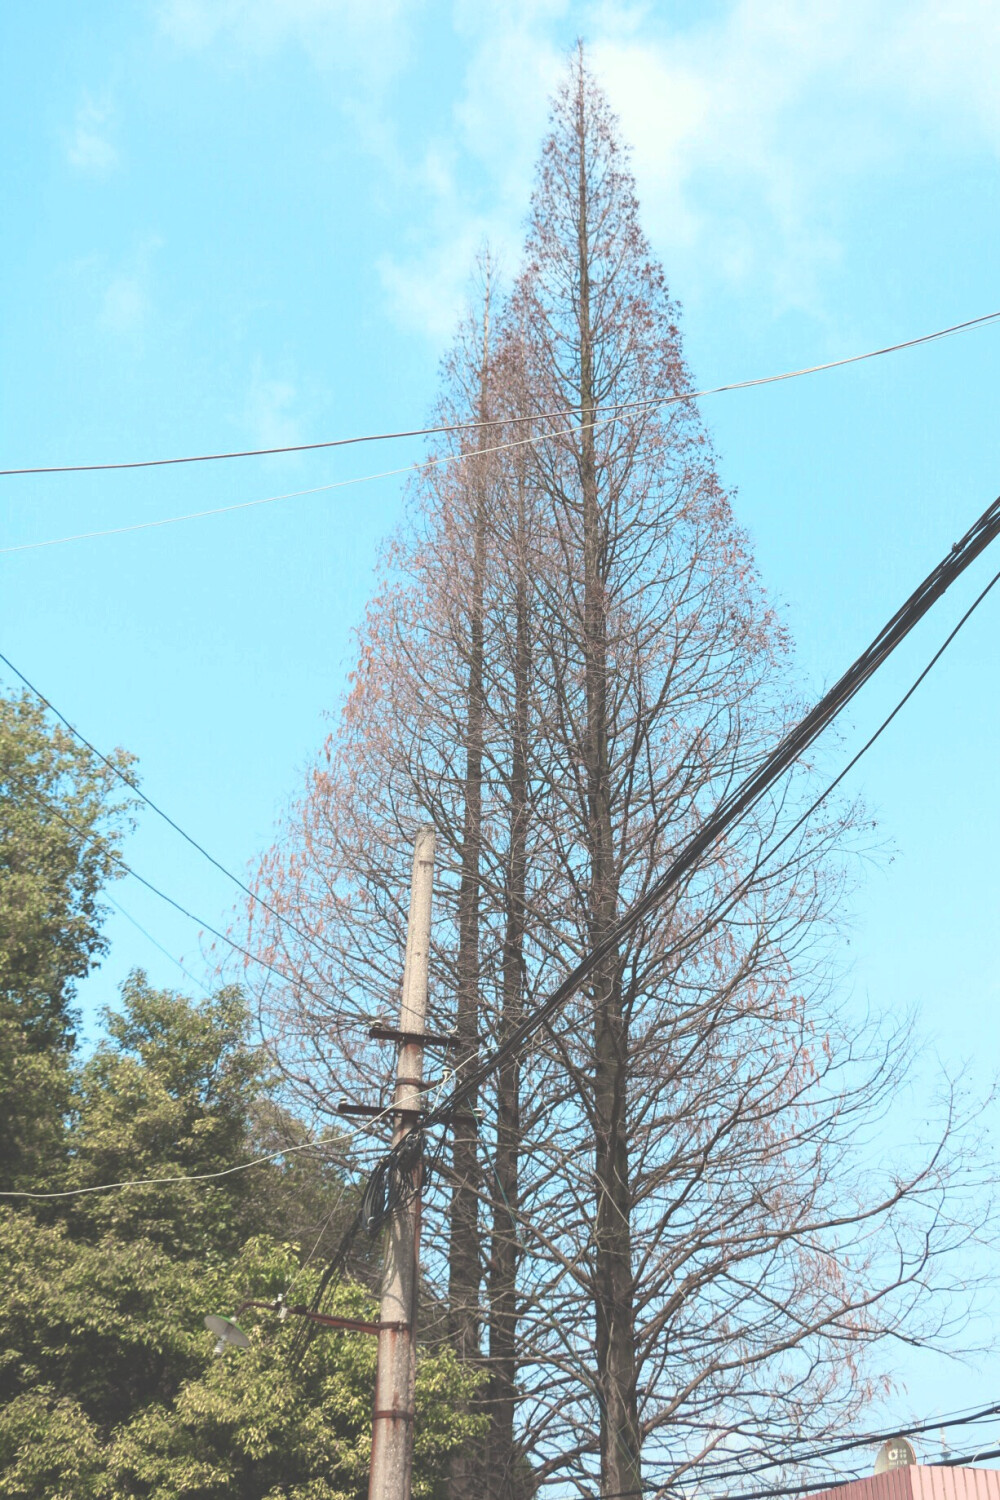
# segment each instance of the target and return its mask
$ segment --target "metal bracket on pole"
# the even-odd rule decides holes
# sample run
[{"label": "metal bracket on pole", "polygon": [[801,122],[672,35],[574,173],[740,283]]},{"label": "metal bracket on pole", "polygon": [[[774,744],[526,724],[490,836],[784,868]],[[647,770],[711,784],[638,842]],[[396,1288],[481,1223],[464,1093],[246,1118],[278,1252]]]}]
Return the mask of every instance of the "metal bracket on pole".
[{"label": "metal bracket on pole", "polygon": [[288,1315],[305,1317],[309,1320],[330,1328],[379,1335],[383,1330],[395,1333],[405,1332],[408,1325],[398,1322],[374,1322],[320,1313],[303,1304],[289,1305],[280,1300],[269,1302],[253,1299],[248,1299],[240,1304],[237,1314],[250,1307],[276,1312],[281,1320]]},{"label": "metal bracket on pole", "polygon": [[441,1034],[429,1032],[409,1032],[381,1024],[373,1024],[369,1029],[369,1038],[373,1040],[381,1040],[404,1044],[412,1042],[428,1047],[454,1047],[460,1044],[460,1039],[452,1034]]}]

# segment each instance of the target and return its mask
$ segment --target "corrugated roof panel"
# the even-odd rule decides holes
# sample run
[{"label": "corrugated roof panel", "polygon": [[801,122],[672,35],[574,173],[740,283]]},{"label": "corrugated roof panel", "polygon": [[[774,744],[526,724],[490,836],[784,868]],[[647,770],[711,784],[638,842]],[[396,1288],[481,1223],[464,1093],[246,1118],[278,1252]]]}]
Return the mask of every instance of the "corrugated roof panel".
[{"label": "corrugated roof panel", "polygon": [[1000,1500],[1000,1470],[955,1466],[911,1465],[864,1478],[816,1493],[812,1500]]}]

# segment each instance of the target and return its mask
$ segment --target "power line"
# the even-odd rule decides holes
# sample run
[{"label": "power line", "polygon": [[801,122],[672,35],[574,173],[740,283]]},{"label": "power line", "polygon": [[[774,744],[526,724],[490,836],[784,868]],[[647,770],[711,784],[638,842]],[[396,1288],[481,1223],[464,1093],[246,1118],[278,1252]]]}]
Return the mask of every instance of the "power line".
[{"label": "power line", "polygon": [[[838,1488],[843,1484],[854,1482],[853,1479],[839,1479],[832,1477],[825,1480],[801,1484],[770,1487],[769,1488],[726,1495],[725,1500],[774,1500],[779,1497],[821,1492]],[[1000,1447],[945,1458],[925,1467],[953,1467],[965,1465],[992,1458],[1000,1457]],[[614,1496],[593,1497],[593,1500],[626,1500],[626,1496],[647,1495],[652,1491],[667,1493],[663,1487],[651,1485],[640,1491],[620,1492]],[[888,1434],[890,1438],[898,1434]]]},{"label": "power line", "polygon": [[[807,1494],[815,1494],[838,1489],[843,1485],[853,1483],[864,1476],[855,1474],[847,1477],[832,1476],[823,1480],[768,1488],[725,1495],[722,1500],[776,1500],[780,1497],[791,1497]],[[641,1497],[675,1496],[679,1493],[675,1485],[659,1485],[652,1483],[630,1490],[599,1495],[583,1492],[582,1500],[637,1500]],[[940,1460],[924,1467],[951,1467],[969,1464],[991,1458],[1000,1457],[1000,1447]]]},{"label": "power line", "polygon": [[522,1019],[505,1040],[453,1089],[450,1098],[426,1115],[422,1128],[442,1123],[461,1105],[464,1095],[484,1082],[505,1060],[520,1050],[529,1037],[576,993],[603,959],[618,950],[620,944],[663,900],[669,891],[719,839],[760,801],[774,782],[797,760],[852,699],[947,589],[1000,533],[1000,498],[996,499],[891,618],[860,657],[750,775],[722,801],[668,867],[603,940],[579,961],[548,998]]},{"label": "power line", "polygon": [[937,650],[886,717],[835,777],[783,835],[760,855],[749,872],[715,907],[710,909],[684,938],[685,944],[689,944],[701,933],[705,933],[722,920],[757,878],[761,870],[810,818],[883,734],[926,678],[968,621],[1000,580],[999,572],[992,577],[963,614]]},{"label": "power line", "polygon": [[[0,469],[0,477],[83,472],[99,472],[169,466],[332,449],[363,444],[488,429],[501,425],[535,420],[559,420],[581,410],[578,405],[555,411],[520,417],[507,417],[377,433],[299,444],[152,459]],[[785,381],[849,365],[939,340],[945,337],[994,322],[1000,315],[997,311],[897,343],[839,359],[772,375],[729,383],[693,392],[655,397],[596,408],[601,411],[623,411],[666,405]]]},{"label": "power line", "polygon": [[127,1180],[56,1191],[5,1190],[0,1192],[0,1197],[50,1200],[102,1193],[118,1189],[184,1183],[197,1183],[220,1179],[277,1160],[294,1153],[308,1150],[321,1151],[324,1146],[335,1142],[307,1142],[297,1145],[289,1146],[247,1161],[213,1172],[198,1174],[185,1174]]},{"label": "power line", "polygon": [[[735,1465],[732,1458],[719,1460],[711,1464],[698,1464],[699,1472],[710,1470],[707,1477],[714,1481],[720,1479],[762,1472],[769,1468],[808,1463],[859,1447],[876,1445],[895,1437],[917,1436],[942,1429],[975,1424],[1000,1412],[1000,1402],[971,1412],[941,1417],[920,1423],[893,1428],[891,1432],[871,1432],[859,1434],[805,1453],[783,1458],[770,1458],[747,1465]],[[787,1439],[788,1443],[810,1441],[804,1439]]]},{"label": "power line", "polygon": [[[602,958],[613,952],[699,858],[760,801],[770,787],[805,751],[860,690],[948,588],[1000,533],[1000,500],[998,496],[910,596],[847,671],[749,776],[720,805],[645,895],[635,903],[607,937],[587,954],[543,1003],[535,1007],[465,1079],[456,1083],[448,1099],[427,1112],[415,1129],[422,1135],[433,1126],[448,1122],[470,1090],[477,1088],[579,989]],[[890,715],[797,823],[796,828],[813,812],[889,725],[999,579],[999,573],[983,589]],[[374,1170],[378,1174],[398,1154],[400,1142]],[[769,858],[795,831],[794,827],[764,858]],[[764,1500],[764,1496],[746,1496],[738,1500]]]},{"label": "power line", "polygon": [[[1000,1412],[1000,1404],[995,1403],[969,1414],[961,1414],[882,1431],[859,1434],[809,1452],[785,1458],[774,1458],[758,1465],[721,1470],[717,1467],[697,1465],[697,1477],[687,1480],[681,1477],[668,1486],[651,1481],[641,1488],[594,1497],[593,1500],[632,1500],[640,1495],[667,1494],[674,1489],[746,1476],[769,1468],[808,1464],[825,1457],[863,1447],[874,1447],[894,1438],[915,1436],[958,1426],[972,1425]],[[766,1497],[823,1491],[848,1481],[831,1478],[819,1482],[789,1486],[779,1486],[740,1495],[727,1495],[724,1500],[762,1500]],[[933,1466],[952,1466],[1000,1454],[996,1452],[979,1452],[972,1456],[950,1457]]]},{"label": "power line", "polygon": [[472,457],[479,459],[587,430],[594,430],[614,420],[613,415],[592,422],[521,438],[487,448],[479,448],[472,454],[462,452],[438,455],[427,460],[296,491],[278,494],[154,520],[0,548],[0,556],[69,543],[131,533],[199,519],[203,519],[291,499],[329,492],[383,479],[424,472]]},{"label": "power line", "polygon": [[[79,837],[88,842],[103,845],[107,855],[129,875],[167,904],[233,950],[287,983],[299,982],[199,917],[135,870],[128,862],[97,835],[91,834],[74,823],[54,804],[35,789],[28,787],[27,794],[43,805]],[[361,1013],[338,1012],[337,1017],[344,1025],[368,1028],[372,1018]]]},{"label": "power line", "polygon": [[[907,1437],[980,1422],[1000,1412],[1000,1402],[969,1413],[941,1416],[924,1422],[856,1435],[808,1452],[785,1458],[774,1458],[758,1465],[720,1470],[717,1466],[697,1464],[697,1475],[689,1479],[679,1478],[668,1485],[651,1481],[640,1488],[588,1497],[588,1500],[634,1500],[640,1496],[675,1493],[680,1489],[733,1477],[741,1477],[769,1468],[808,1464],[821,1458],[863,1447],[873,1447],[900,1437]],[[823,1491],[853,1481],[831,1478],[816,1483],[781,1486],[739,1495],[726,1495],[725,1500],[761,1500],[765,1497]],[[938,1460],[933,1466],[954,1466],[1000,1455],[999,1449]],[[783,1439],[787,1444],[810,1439]]]},{"label": "power line", "polygon": [[[0,548],[0,556],[80,541],[99,539],[225,514],[399,476],[424,472],[472,457],[481,458],[607,425],[621,412],[693,401],[700,397],[776,383],[866,360],[936,340],[1000,319],[1000,311],[891,346],[820,365],[702,390],[603,406],[593,410],[609,414],[588,423],[533,435],[474,451],[439,455],[424,461],[317,486],[153,520]],[[571,408],[561,412],[504,417],[483,422],[416,430],[411,434],[377,434],[365,438],[336,440],[329,444],[305,445],[322,447],[369,441],[379,441],[398,436],[428,434],[559,419],[581,409]],[[252,456],[273,451],[297,451],[291,448],[284,450],[246,450],[245,454],[204,455],[193,459],[144,461],[139,466],[164,462],[206,461],[216,457]],[[11,471],[3,473],[50,472],[41,470]]]},{"label": "power line", "polygon": [[164,956],[177,967],[202,994],[205,998],[209,998],[208,992],[204,985],[192,975],[179,959],[162,944],[117,901],[105,890],[102,896]]},{"label": "power line", "polygon": [[[852,675],[867,658],[873,662],[834,711],[838,713],[947,588],[998,534],[999,498],[990,507],[890,621],[867,651],[803,722],[817,716],[825,701],[836,696],[843,685],[850,685]],[[713,1482],[795,1464],[805,1464],[862,1446],[872,1446],[896,1436],[909,1436],[948,1427],[973,1424],[999,1412],[1000,1406],[995,1404],[968,1415],[897,1428],[890,1433],[867,1434],[785,1459],[771,1459],[727,1469],[719,1466],[725,1459],[707,1467],[709,1472],[690,1483]],[[890,725],[1000,579],[1000,571],[988,581],[898,702],[860,749],[778,843],[765,853],[753,872],[727,901],[731,904],[768,859],[802,826]],[[836,1478],[813,1483],[773,1487],[726,1496],[726,1500],[775,1500],[779,1497],[821,1492],[838,1486]],[[683,1480],[670,1485],[649,1484],[640,1489],[600,1496],[600,1500],[634,1500],[651,1495],[670,1495]],[[941,1466],[955,1466],[1000,1456],[1000,1448],[941,1459]],[[455,1091],[452,1104],[444,1107],[445,1112],[459,1103],[462,1093],[482,1079],[476,1075]],[[500,1047],[479,1073],[493,1071],[503,1059]],[[553,996],[536,1014],[532,1024],[540,1024],[543,1012],[549,1012]],[[750,782],[763,776],[770,761],[778,757],[780,747]],[[671,874],[670,870],[654,888],[663,892]],[[832,714],[817,726],[812,739],[832,720]],[[732,799],[735,803],[740,798],[740,788]],[[586,958],[577,970],[588,964]],[[766,781],[757,797],[766,789]],[[434,1121],[427,1119],[424,1128]]]},{"label": "power line", "polygon": [[71,734],[93,754],[135,795],[203,857],[253,901],[310,946],[316,946],[329,957],[330,953],[320,941],[306,933],[289,918],[285,916],[212,855],[209,851],[184,829],[111,759],[103,753],[79,731],[51,701],[44,696],[10,660],[0,651],[0,660],[21,681],[46,709],[52,712]]}]

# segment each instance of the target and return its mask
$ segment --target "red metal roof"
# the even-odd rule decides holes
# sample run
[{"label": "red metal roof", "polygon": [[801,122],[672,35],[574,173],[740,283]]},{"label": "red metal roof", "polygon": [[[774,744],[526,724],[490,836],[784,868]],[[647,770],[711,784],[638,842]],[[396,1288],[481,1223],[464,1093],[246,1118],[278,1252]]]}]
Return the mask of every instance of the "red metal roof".
[{"label": "red metal roof", "polygon": [[827,1489],[815,1495],[811,1500],[1000,1500],[1000,1470],[955,1466],[909,1465]]}]

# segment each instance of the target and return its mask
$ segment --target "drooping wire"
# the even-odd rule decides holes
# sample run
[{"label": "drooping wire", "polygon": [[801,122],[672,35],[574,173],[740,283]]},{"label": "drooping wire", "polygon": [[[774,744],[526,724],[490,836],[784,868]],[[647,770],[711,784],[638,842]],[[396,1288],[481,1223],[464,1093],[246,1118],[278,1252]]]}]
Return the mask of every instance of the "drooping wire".
[{"label": "drooping wire", "polygon": [[45,697],[8,657],[0,651],[0,660],[22,683],[64,726],[72,735],[94,755],[136,796],[215,868],[230,880],[239,890],[310,946],[318,947],[327,957],[332,956],[322,943],[305,932],[246,884],[243,880],[219,861],[199,842],[182,827],[160,806],[125,772],[83,735],[49,699]]},{"label": "drooping wire", "polygon": [[917,690],[969,620],[1000,580],[1000,571],[987,582],[907,690],[873,732],[834,778],[779,839],[760,854],[747,875],[698,921],[694,928],[684,935],[683,941],[686,946],[721,921],[757,879],[761,871],[777,853],[805,824],[884,733]]},{"label": "drooping wire", "polygon": [[185,967],[183,963],[162,944],[106,890],[101,895],[123,917],[187,977],[186,978],[200,991],[204,998],[209,999],[208,992],[204,985]]},{"label": "drooping wire", "polygon": [[[777,747],[716,810],[640,902],[636,903],[609,938],[583,958],[557,989],[506,1037],[469,1077],[456,1083],[449,1098],[428,1112],[410,1135],[423,1138],[433,1126],[446,1123],[472,1089],[477,1087],[579,988],[600,958],[662,900],[672,885],[716,839],[755,806],[770,785],[790,766],[848,703],[944,592],[1000,533],[1000,498],[996,499],[907,600],[861,656],[808,714],[782,738]],[[789,831],[763,857],[757,867],[776,852],[829,795],[890,724],[1000,578],[1000,572],[981,591],[931,659],[882,724]],[[390,1164],[407,1136],[372,1170],[364,1197],[381,1205],[382,1181],[392,1169]],[[345,1235],[342,1260],[363,1223],[361,1209]],[[766,1500],[763,1496],[728,1497],[732,1500]],[[751,877],[737,888],[736,899]],[[462,1069],[459,1063],[452,1072],[457,1076]]]},{"label": "drooping wire", "polygon": [[272,1162],[301,1151],[321,1151],[328,1143],[320,1141],[282,1147],[275,1151],[212,1172],[197,1174],[178,1174],[136,1179],[129,1179],[56,1191],[10,1190],[0,1191],[0,1197],[39,1200],[51,1200],[97,1194],[129,1188],[205,1182],[227,1177]]},{"label": "drooping wire", "polygon": [[[24,788],[29,796],[46,808],[80,838],[87,842],[101,845],[110,859],[126,873],[164,902],[240,955],[289,984],[302,983],[301,979],[296,980],[265,959],[255,954],[232,938],[202,919],[139,873],[98,835],[91,834],[77,825],[59,808],[35,788],[29,786]],[[342,1025],[367,1029],[371,1025],[371,1018],[358,1011],[338,1011],[335,1016]]]},{"label": "drooping wire", "polygon": [[[890,1432],[880,1431],[857,1434],[791,1457],[761,1459],[748,1464],[740,1464],[730,1455],[707,1464],[697,1464],[699,1476],[706,1474],[714,1482],[721,1479],[741,1477],[792,1464],[806,1464],[860,1447],[875,1446],[893,1437],[911,1437],[948,1428],[975,1424],[1000,1413],[1000,1403],[993,1403],[970,1413],[965,1412],[905,1426],[896,1427]],[[786,1443],[809,1442],[808,1438],[797,1439],[789,1438]]]},{"label": "drooping wire", "polygon": [[[490,419],[370,434],[316,442],[154,459],[0,469],[0,477],[83,472],[100,472],[170,466],[332,449],[363,444],[481,430],[504,424],[540,420],[560,420],[581,411],[580,405],[522,417]],[[998,311],[887,346],[811,366],[690,392],[651,397],[624,403],[610,403],[592,410],[622,412],[672,404],[785,381],[835,369],[925,344],[974,328],[990,324],[1000,318]]]},{"label": "drooping wire", "polygon": [[427,1115],[423,1128],[444,1123],[461,1104],[466,1094],[478,1088],[578,991],[600,963],[616,951],[642,920],[660,905],[672,888],[723,835],[755,807],[774,783],[792,766],[853,698],[947,589],[1000,533],[1000,498],[994,501],[889,620],[869,646],[815,706],[782,739],[766,759],[723,800],[645,894],[636,901],[605,938],[586,954],[547,998],[522,1019],[502,1042],[454,1087],[451,1096]]},{"label": "drooping wire", "polygon": [[[869,646],[817,705],[784,736],[774,751],[721,804],[653,886],[616,927],[610,937],[586,955],[557,989],[504,1039],[471,1075],[454,1086],[450,1098],[430,1111],[372,1170],[364,1187],[358,1211],[346,1229],[337,1252],[324,1271],[311,1305],[316,1311],[329,1284],[345,1264],[354,1240],[362,1228],[373,1234],[415,1188],[415,1179],[404,1171],[402,1162],[419,1161],[427,1130],[448,1120],[472,1088],[477,1087],[578,989],[601,957],[661,901],[674,882],[729,828],[753,808],[773,782],[788,768],[851,700],[944,592],[1000,533],[1000,501],[998,497],[906,601]],[[999,573],[983,589],[885,721],[794,826],[801,826],[889,725],[999,579]],[[650,1492],[670,1494],[668,1487],[654,1485],[601,1500],[623,1500]],[[310,1326],[297,1331],[292,1358],[299,1359],[311,1335]],[[727,1499],[764,1500],[790,1492],[779,1488]],[[830,1487],[822,1484],[797,1487],[802,1492]]]},{"label": "drooping wire", "polygon": [[[581,424],[531,435],[470,452],[461,451],[436,455],[428,459],[386,470],[288,492],[167,517],[89,532],[0,547],[0,556],[69,543],[131,533],[245,510],[286,500],[339,490],[382,479],[427,472],[471,459],[477,459],[522,448],[606,426],[616,419],[613,414]],[[677,399],[694,400],[693,393]]]},{"label": "drooping wire", "polygon": [[[823,1480],[726,1494],[723,1500],[776,1500],[780,1497],[836,1491],[842,1484],[852,1482],[856,1475],[848,1479],[831,1476]],[[584,1492],[583,1500],[637,1500],[641,1497],[679,1495],[678,1484],[684,1481],[675,1481],[666,1485],[651,1482],[639,1488],[597,1495]],[[991,1448],[960,1455],[950,1455],[925,1466],[927,1467],[958,1467],[1000,1457],[1000,1448]],[[908,1429],[898,1429],[883,1435],[883,1442],[906,1434]],[[951,1424],[936,1421],[929,1426],[934,1429]],[[875,1439],[866,1439],[864,1446],[873,1446]],[[693,1479],[691,1485],[701,1482]],[[790,1462],[808,1461],[795,1459]]]}]

